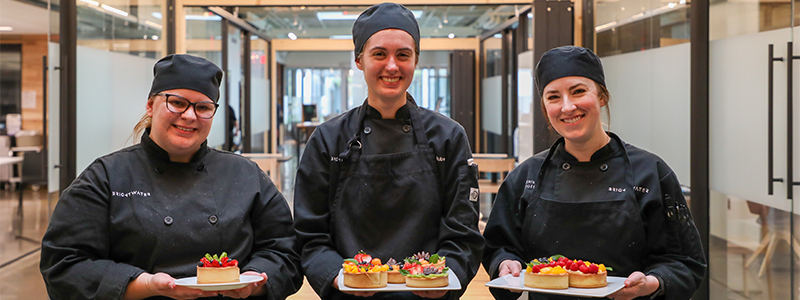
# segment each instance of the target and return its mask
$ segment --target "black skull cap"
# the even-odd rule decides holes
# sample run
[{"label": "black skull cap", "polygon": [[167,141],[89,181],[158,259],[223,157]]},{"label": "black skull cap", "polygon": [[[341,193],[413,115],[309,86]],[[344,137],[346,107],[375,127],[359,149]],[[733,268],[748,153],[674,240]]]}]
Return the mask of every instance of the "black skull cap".
[{"label": "black skull cap", "polygon": [[372,6],[359,15],[353,26],[352,31],[353,39],[355,48],[354,49],[355,57],[359,56],[367,40],[374,34],[385,29],[398,29],[403,30],[409,33],[415,41],[416,50],[419,51],[420,36],[420,32],[418,23],[413,13],[403,5],[399,4],[386,2]]},{"label": "black skull cap", "polygon": [[203,93],[216,103],[219,99],[220,93],[219,89],[223,75],[223,71],[215,64],[203,58],[186,54],[171,54],[159,60],[153,67],[154,77],[151,88],[150,95],[155,94],[165,90],[180,89],[188,89]]},{"label": "black skull cap", "polygon": [[575,76],[585,77],[593,80],[599,84],[606,86],[603,67],[599,57],[589,49],[575,46],[563,46],[549,50],[542,55],[536,67],[536,85],[538,89],[539,95],[542,95],[546,86],[551,82],[562,77]]}]

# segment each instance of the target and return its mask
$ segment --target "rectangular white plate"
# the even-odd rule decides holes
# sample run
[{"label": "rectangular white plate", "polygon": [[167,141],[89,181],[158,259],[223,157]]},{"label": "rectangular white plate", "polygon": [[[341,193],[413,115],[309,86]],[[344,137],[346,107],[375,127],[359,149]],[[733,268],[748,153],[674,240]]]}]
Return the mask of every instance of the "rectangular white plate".
[{"label": "rectangular white plate", "polygon": [[571,287],[567,289],[541,289],[528,287],[524,285],[524,278],[525,274],[523,273],[518,277],[514,277],[510,274],[495,279],[485,284],[487,287],[526,291],[540,293],[554,294],[574,296],[591,297],[603,298],[621,289],[624,285],[625,277],[607,276],[608,285],[606,287],[598,288],[577,288]]},{"label": "rectangular white plate", "polygon": [[344,286],[342,278],[342,270],[340,270],[339,275],[340,280],[338,280],[339,290],[344,291],[360,291],[364,292],[369,291],[386,292],[409,291],[423,291],[446,290],[460,290],[461,288],[460,282],[455,274],[448,270],[448,280],[449,284],[445,287],[425,288],[418,288],[408,287],[404,284],[395,284],[389,283],[386,287],[380,288],[352,288]]}]

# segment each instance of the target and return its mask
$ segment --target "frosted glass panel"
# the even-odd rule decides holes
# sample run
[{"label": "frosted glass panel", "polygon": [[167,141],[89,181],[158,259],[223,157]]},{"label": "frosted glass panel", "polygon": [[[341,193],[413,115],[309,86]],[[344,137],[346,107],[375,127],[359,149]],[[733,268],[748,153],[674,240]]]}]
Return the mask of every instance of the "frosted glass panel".
[{"label": "frosted glass panel", "polygon": [[146,101],[153,77],[152,67],[157,60],[80,46],[77,46],[77,53],[77,90],[77,143],[76,148],[77,154],[76,169],[79,173],[84,169],[96,158],[132,144],[131,134],[135,125],[146,112]]},{"label": "frosted glass panel", "polygon": [[60,44],[49,42],[48,45],[48,97],[48,127],[47,131],[48,145],[47,149],[48,161],[48,193],[56,192],[60,190],[59,184],[60,172],[54,166],[60,164],[60,72],[56,71],[54,67],[60,65]]},{"label": "frosted glass panel", "polygon": [[533,54],[531,50],[518,54],[518,82],[517,86],[518,96],[518,126],[517,131],[514,136],[515,138],[515,155],[520,162],[534,155],[533,140],[533,124],[534,118],[539,118],[543,117],[540,111],[533,111],[533,97],[535,90],[533,83]]},{"label": "frosted glass panel", "polygon": [[611,119],[606,121],[612,132],[616,133],[625,141],[659,155],[673,170],[682,184],[688,185],[690,181],[690,58],[690,43],[601,58],[606,76],[606,83],[611,95],[610,106]]},{"label": "frosted glass panel", "polygon": [[[775,195],[767,196],[767,73],[768,69],[767,60],[768,43],[776,44],[774,56],[786,56],[786,43],[790,34],[789,28],[764,33],[710,41],[710,108],[710,189],[776,208],[789,209],[784,186],[781,182],[775,185]],[[786,99],[786,68],[784,63],[775,63],[774,82],[775,114],[782,117],[775,118],[775,152],[774,157],[775,177],[785,177],[786,155],[786,119],[785,115]]]},{"label": "frosted glass panel", "polygon": [[494,77],[484,78],[481,81],[481,125],[482,129],[496,134],[501,135],[502,133],[502,76],[492,76]]}]

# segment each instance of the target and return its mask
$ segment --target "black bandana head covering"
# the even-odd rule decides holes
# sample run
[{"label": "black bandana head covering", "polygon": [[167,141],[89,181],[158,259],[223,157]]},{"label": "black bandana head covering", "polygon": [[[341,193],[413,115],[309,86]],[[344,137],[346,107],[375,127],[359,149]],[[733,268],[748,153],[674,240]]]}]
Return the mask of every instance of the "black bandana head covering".
[{"label": "black bandana head covering", "polygon": [[415,41],[416,50],[419,51],[420,33],[418,23],[413,13],[402,5],[388,2],[375,5],[366,10],[358,17],[353,26],[352,31],[353,39],[355,47],[354,52],[356,57],[359,56],[367,40],[374,34],[385,29],[398,29],[403,30],[409,33]]},{"label": "black bandana head covering", "polygon": [[154,77],[151,88],[150,95],[155,94],[165,90],[178,89],[188,89],[197,91],[207,96],[212,100],[218,102],[220,93],[219,89],[223,74],[222,70],[215,64],[203,58],[184,54],[173,54],[160,59],[154,66]]},{"label": "black bandana head covering", "polygon": [[563,46],[549,50],[543,54],[536,67],[536,84],[539,95],[542,95],[545,87],[551,82],[562,77],[575,76],[585,77],[593,80],[599,84],[605,86],[604,73],[602,64],[598,56],[594,54],[591,50],[581,47],[573,46]]}]

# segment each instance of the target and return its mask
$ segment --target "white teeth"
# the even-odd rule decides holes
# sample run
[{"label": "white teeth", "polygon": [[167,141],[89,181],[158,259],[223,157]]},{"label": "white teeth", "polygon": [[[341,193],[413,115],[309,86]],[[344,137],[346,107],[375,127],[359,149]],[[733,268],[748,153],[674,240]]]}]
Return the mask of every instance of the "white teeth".
[{"label": "white teeth", "polygon": [[400,79],[399,78],[395,78],[389,79],[391,78],[385,78],[384,76],[383,80],[387,82],[392,83],[396,82]]},{"label": "white teeth", "polygon": [[576,117],[569,119],[564,119],[564,122],[569,124],[574,123],[580,120],[582,118],[579,116],[577,117]]},{"label": "white teeth", "polygon": [[175,127],[181,130],[188,131],[193,131],[196,129],[191,128],[187,128],[175,125]]}]

